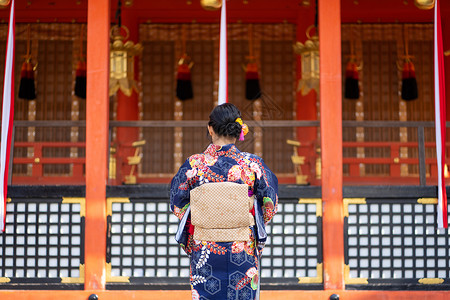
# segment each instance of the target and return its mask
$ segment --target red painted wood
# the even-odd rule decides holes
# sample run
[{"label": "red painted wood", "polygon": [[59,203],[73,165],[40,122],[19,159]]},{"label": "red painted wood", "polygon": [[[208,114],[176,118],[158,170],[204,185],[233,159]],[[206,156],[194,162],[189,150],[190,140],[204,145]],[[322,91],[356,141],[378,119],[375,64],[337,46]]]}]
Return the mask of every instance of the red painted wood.
[{"label": "red painted wood", "polygon": [[[149,290],[121,290],[99,291],[94,290],[76,291],[45,291],[41,290],[33,291],[24,291],[0,290],[0,299],[5,300],[57,300],[61,299],[68,300],[73,300],[88,299],[89,295],[93,294],[97,294],[99,299],[104,300],[122,300],[126,299],[141,300],[156,299],[173,300],[190,299],[191,295],[190,291],[163,291],[159,290],[155,291]],[[261,299],[268,300],[296,300],[300,299],[317,300],[328,300],[332,294],[338,294],[341,299],[364,300],[446,300],[450,298],[450,291],[389,291],[379,290],[375,291],[339,290],[311,291],[304,291],[300,290],[294,291],[269,291],[263,290],[261,293]]]},{"label": "red painted wood", "polygon": [[[189,297],[190,291],[105,291],[105,246],[106,234],[105,198],[108,96],[107,98],[108,25],[110,21],[114,21],[113,14],[109,14],[114,8],[109,9],[110,1],[104,0],[89,1],[89,13],[87,9],[87,1],[62,1],[35,0],[17,2],[17,22],[89,22],[88,31],[88,53],[87,162],[86,254],[85,291],[0,291],[0,299],[86,299],[92,293],[96,293],[103,299],[180,299]],[[342,193],[342,133],[339,129],[341,120],[340,35],[340,0],[321,0],[320,16],[322,69],[322,83],[321,94],[323,101],[321,108],[323,170],[324,228],[324,275],[325,291],[262,291],[262,298],[275,300],[303,299],[328,299],[332,293],[337,293],[344,299],[429,299],[443,300],[450,298],[450,291],[400,291],[396,292],[378,291],[345,291],[343,283],[343,238]],[[342,22],[396,22],[432,22],[432,12],[419,10],[413,6],[412,1],[391,0],[365,1],[342,0]],[[131,10],[139,22],[211,22],[218,22],[218,12],[207,12],[199,8],[197,0],[189,6],[185,0],[162,1],[135,0],[135,5]],[[299,1],[283,0],[249,0],[247,5],[240,1],[230,1],[228,14],[230,22],[280,22],[284,20],[294,23],[298,20],[298,11],[306,8],[299,7]],[[442,5],[444,13],[449,11],[449,1],[443,1]],[[7,20],[6,10],[0,10],[0,19]]]},{"label": "red painted wood", "polygon": [[[127,157],[134,156],[135,152],[135,148],[131,147],[132,143],[138,140],[139,136],[139,128],[128,127],[123,129],[119,127],[117,130],[116,140],[114,142],[117,152],[116,178],[115,183],[118,184],[125,182],[125,176],[130,174],[132,167],[127,163],[128,161]],[[121,121],[135,121],[139,119],[139,97],[136,91],[133,91],[130,96],[126,96],[123,92],[119,90],[116,97],[117,105],[117,113],[116,120]],[[122,16],[122,25],[126,26],[129,30],[130,34],[127,41],[131,41],[135,44],[139,42],[138,35],[139,31],[137,19],[135,16],[134,11],[124,8],[123,7]],[[134,65],[134,78],[138,83],[139,73],[139,62],[136,57]],[[137,169],[135,166],[134,174],[138,174]]]},{"label": "red painted wood", "polygon": [[329,0],[319,2],[320,75],[320,92],[321,98],[320,108],[322,171],[323,230],[324,289],[344,289],[344,236],[343,227],[344,223],[342,195],[343,178],[342,151],[342,104],[341,59],[335,59],[341,57],[341,39],[340,0]]},{"label": "red painted wood", "polygon": [[[450,50],[450,21],[448,17],[450,14],[449,12],[442,12],[441,19],[443,46],[444,51]],[[450,121],[450,92],[448,92],[450,85],[450,56],[444,56],[445,72],[445,85],[447,90],[446,97],[446,117],[447,121]],[[440,1],[441,10],[444,3],[449,1]],[[447,133],[447,141],[450,141],[450,137]],[[447,150],[447,158],[449,152]]]},{"label": "red painted wood", "polygon": [[[308,176],[307,182],[313,185],[319,184],[316,178],[315,165],[316,154],[317,128],[315,127],[310,127],[308,128],[297,128],[296,132],[297,136],[297,140],[301,143],[301,147],[298,148],[298,156],[305,156],[305,164],[301,166],[302,174]],[[300,91],[297,91],[296,98],[296,116],[297,120],[317,120],[317,92],[313,90],[304,97]],[[297,27],[297,41],[304,43],[307,39],[306,32],[309,26],[315,24],[315,9],[313,4],[309,9],[304,9],[298,10]],[[301,78],[301,56],[297,54],[296,85]],[[317,33],[314,29],[310,33]]]},{"label": "red painted wood", "polygon": [[[135,149],[130,145],[139,139],[139,128],[127,127],[119,127],[117,130],[117,137],[115,143],[117,154],[117,161],[116,172],[117,183],[120,184],[125,181],[125,176],[130,175],[131,167],[128,163],[127,157],[135,156]],[[134,90],[131,96],[126,96],[120,91],[117,92],[117,121],[133,121],[138,120],[139,116],[138,101],[138,95]],[[137,175],[137,168],[135,168],[134,174]]]},{"label": "red painted wood", "polygon": [[85,236],[85,290],[104,290],[106,277],[106,195],[108,139],[109,103],[109,88],[108,84],[109,74],[109,12],[110,0],[89,1],[87,43],[87,82],[86,115],[86,199]]},{"label": "red painted wood", "polygon": [[33,163],[32,176],[37,178],[39,177],[43,177],[43,167],[41,163],[39,161],[42,157],[42,147],[35,147],[34,150],[34,158],[31,159],[30,163]]},{"label": "red painted wood", "polygon": [[[432,10],[420,10],[413,4],[413,0],[379,0],[375,1],[359,0],[342,0],[342,23],[354,23],[359,20],[366,23],[421,22],[432,22],[433,18]],[[139,23],[150,21],[155,23],[159,22],[170,23],[190,22],[194,20],[198,22],[218,22],[220,11],[207,11],[201,8],[199,0],[188,1],[184,0],[159,1],[155,0],[134,0],[131,8],[123,7],[123,13],[130,11],[135,17]],[[244,1],[235,0],[227,2],[228,18],[231,23],[239,20],[243,22],[260,22],[269,23],[287,21],[294,23],[297,21],[298,11],[311,9],[301,5],[301,1],[287,0],[250,0],[244,5]],[[87,22],[87,0],[69,1],[34,0],[32,1],[16,1],[16,22],[55,22]],[[110,20],[115,23],[115,13],[117,1],[111,1]],[[450,12],[450,1],[442,1],[441,6],[444,14]],[[0,9],[0,19],[7,20],[8,14],[7,9]]]}]

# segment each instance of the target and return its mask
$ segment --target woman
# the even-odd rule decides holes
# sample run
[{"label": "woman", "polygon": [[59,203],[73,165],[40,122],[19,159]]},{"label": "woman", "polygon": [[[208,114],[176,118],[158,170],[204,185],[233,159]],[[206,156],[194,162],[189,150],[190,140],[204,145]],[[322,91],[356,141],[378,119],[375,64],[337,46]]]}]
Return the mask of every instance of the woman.
[{"label": "woman", "polygon": [[[203,153],[190,156],[181,167],[171,182],[170,201],[170,209],[181,221],[176,237],[182,248],[190,256],[190,280],[193,299],[255,299],[259,293],[258,260],[267,237],[265,226],[277,211],[278,195],[278,184],[276,176],[270,171],[261,158],[253,154],[239,151],[234,144],[239,136],[241,141],[249,128],[241,121],[241,113],[233,104],[225,103],[214,108],[210,115],[208,129],[212,142]],[[244,238],[236,233],[240,230],[231,224],[228,229],[215,228],[213,223],[223,215],[229,214],[226,218],[237,219],[238,211],[244,207],[246,221],[250,222],[245,228]],[[203,215],[208,213],[200,205],[210,205],[218,207],[217,212],[211,216]],[[210,217],[204,226],[196,220]],[[193,206],[202,196],[206,202]],[[241,201],[242,206],[231,205],[232,201]],[[246,195],[238,194],[242,186]],[[219,196],[232,193],[237,195],[223,197]],[[212,196],[211,191],[220,191]],[[233,222],[225,220],[226,225]],[[210,229],[203,229],[209,225]]]}]

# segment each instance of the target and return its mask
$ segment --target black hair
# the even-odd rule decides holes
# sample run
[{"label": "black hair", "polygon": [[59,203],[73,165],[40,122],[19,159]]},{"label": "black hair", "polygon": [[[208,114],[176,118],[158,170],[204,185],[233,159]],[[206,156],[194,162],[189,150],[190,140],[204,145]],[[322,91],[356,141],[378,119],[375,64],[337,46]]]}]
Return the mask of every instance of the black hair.
[{"label": "black hair", "polygon": [[230,103],[225,103],[215,107],[210,114],[209,119],[208,125],[212,127],[215,133],[220,136],[238,138],[240,135],[242,128],[240,124],[236,122],[236,119],[241,117],[241,113],[238,108],[234,105]]}]

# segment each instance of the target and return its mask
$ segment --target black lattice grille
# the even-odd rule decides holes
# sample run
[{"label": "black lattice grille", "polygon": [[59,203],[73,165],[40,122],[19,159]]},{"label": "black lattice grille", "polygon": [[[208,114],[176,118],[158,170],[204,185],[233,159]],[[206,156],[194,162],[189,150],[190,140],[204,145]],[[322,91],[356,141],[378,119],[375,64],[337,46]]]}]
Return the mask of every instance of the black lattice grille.
[{"label": "black lattice grille", "polygon": [[110,246],[111,252],[107,259],[110,259],[111,265],[111,277],[121,276],[130,277],[146,277],[150,278],[159,277],[167,277],[176,278],[189,276],[189,260],[187,256],[182,254],[182,250],[174,239],[178,224],[178,219],[170,212],[167,201],[147,202],[139,202],[132,200],[131,202],[125,203],[112,203],[111,229]]},{"label": "black lattice grille", "polygon": [[312,203],[292,203],[280,203],[278,212],[274,217],[267,230],[269,235],[267,245],[262,255],[261,262],[262,277],[286,278],[299,277],[313,277],[322,276],[322,274],[317,274],[317,265],[322,262],[321,243],[321,217],[316,217],[317,205]]},{"label": "black lattice grille", "polygon": [[346,263],[349,267],[349,283],[361,284],[365,282],[354,279],[361,278],[367,278],[367,284],[422,284],[427,283],[448,285],[445,279],[450,275],[449,249],[450,239],[447,230],[438,233],[436,226],[436,204],[423,204],[417,203],[417,199],[400,199],[396,200],[376,199],[370,199],[362,203],[348,204],[348,218],[346,218]]},{"label": "black lattice grille", "polygon": [[[119,285],[120,282],[142,284],[147,283],[162,284],[189,287],[189,259],[174,240],[179,220],[169,211],[168,199],[138,199],[112,198],[108,201],[111,208],[111,216],[109,217],[110,229],[108,244],[107,262],[111,263],[111,273],[107,276],[108,288],[126,288],[126,284]],[[321,206],[314,203],[297,203],[298,199],[279,202],[279,210],[268,229],[269,239],[261,260],[262,284],[275,281],[291,286],[299,288],[299,277],[312,277],[315,281],[304,282],[322,284],[322,275],[318,268],[322,261],[322,245],[321,238],[322,230],[321,216],[316,216],[318,209],[321,213]]]},{"label": "black lattice grille", "polygon": [[7,204],[6,211],[6,229],[0,236],[0,276],[5,283],[19,282],[24,283],[44,282],[55,283],[83,283],[84,279],[83,269],[84,259],[84,199],[80,198],[72,199],[16,199]]}]

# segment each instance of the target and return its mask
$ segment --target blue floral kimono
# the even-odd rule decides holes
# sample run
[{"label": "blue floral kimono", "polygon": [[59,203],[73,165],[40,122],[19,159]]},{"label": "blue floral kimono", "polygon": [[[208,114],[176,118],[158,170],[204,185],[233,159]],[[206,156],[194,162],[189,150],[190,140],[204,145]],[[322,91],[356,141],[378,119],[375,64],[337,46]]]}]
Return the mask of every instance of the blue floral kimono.
[{"label": "blue floral kimono", "polygon": [[[186,160],[172,180],[170,194],[170,209],[181,221],[175,238],[190,257],[190,280],[192,295],[192,299],[229,299],[255,299],[258,292],[258,260],[267,237],[265,226],[276,213],[278,201],[278,182],[276,176],[270,171],[261,158],[253,154],[239,151],[234,144],[219,146],[212,144],[202,153],[193,155]],[[198,241],[193,239],[194,226],[190,222],[190,190],[209,182],[224,182],[226,181],[249,185],[249,196],[255,195],[255,203],[254,208],[251,212],[255,217],[256,225],[249,228],[250,241],[226,242]],[[223,199],[223,205],[227,206],[227,199]]]}]

